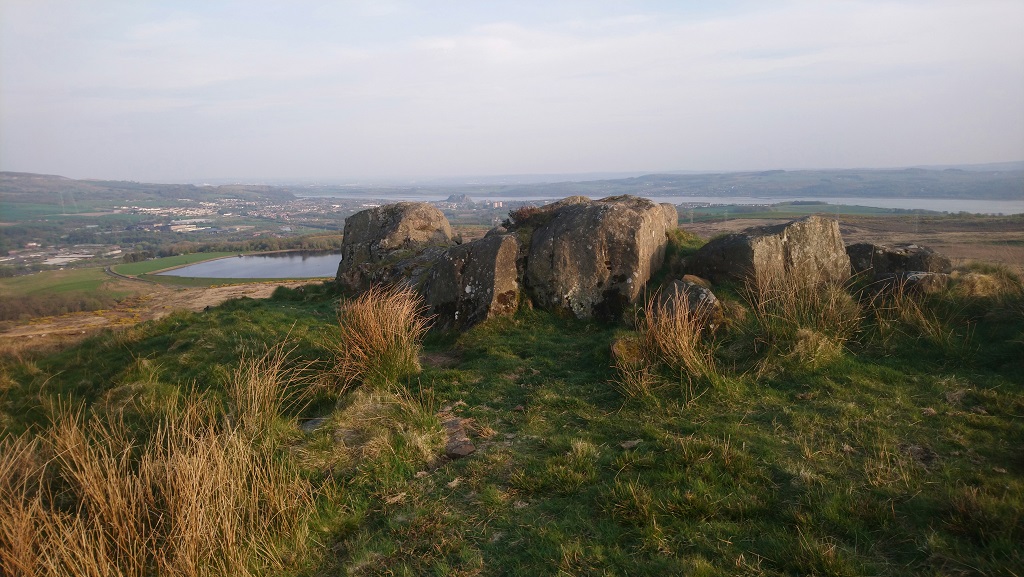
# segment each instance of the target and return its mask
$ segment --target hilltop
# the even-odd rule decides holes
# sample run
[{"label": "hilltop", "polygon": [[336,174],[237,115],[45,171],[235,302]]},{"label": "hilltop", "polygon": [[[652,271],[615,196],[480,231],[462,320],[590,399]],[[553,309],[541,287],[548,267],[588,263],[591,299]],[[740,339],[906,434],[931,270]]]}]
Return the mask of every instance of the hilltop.
[{"label": "hilltop", "polygon": [[14,172],[0,172],[0,201],[54,205],[68,205],[79,202],[105,206],[142,204],[147,205],[155,201],[174,201],[180,199],[195,201],[210,201],[227,198],[250,200],[285,200],[295,198],[286,188],[257,185],[198,186],[189,184],[160,184],[123,181],[83,180],[70,179],[61,176]]},{"label": "hilltop", "polygon": [[[268,299],[237,299],[205,311],[183,312],[53,349],[13,352],[0,359],[2,451],[0,486],[0,558],[11,568],[49,560],[80,574],[101,549],[111,564],[184,575],[192,562],[217,574],[327,575],[665,575],[852,575],[1014,574],[1024,565],[1019,544],[1024,535],[1024,365],[1024,282],[1005,265],[959,263],[944,286],[932,292],[876,292],[858,280],[842,286],[715,284],[722,308],[719,328],[663,324],[657,300],[640,299],[625,315],[632,322],[580,319],[521,300],[518,310],[460,331],[428,333],[410,292],[342,293],[334,282],[279,289]],[[670,235],[665,276],[706,243],[678,230]],[[544,227],[545,213],[525,211],[520,222]]]}]

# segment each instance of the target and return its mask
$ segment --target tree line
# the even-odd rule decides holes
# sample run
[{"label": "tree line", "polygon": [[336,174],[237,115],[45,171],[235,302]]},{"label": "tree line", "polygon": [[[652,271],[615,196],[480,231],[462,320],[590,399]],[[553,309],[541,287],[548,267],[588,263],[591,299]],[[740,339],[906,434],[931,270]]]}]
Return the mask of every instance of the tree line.
[{"label": "tree line", "polygon": [[187,254],[213,252],[266,252],[286,250],[325,251],[333,251],[340,250],[342,243],[342,235],[310,235],[308,236],[279,238],[275,237],[259,238],[241,241],[199,242],[185,241],[157,246],[143,247],[139,250],[126,253],[122,258],[126,263],[137,262],[149,259]]}]

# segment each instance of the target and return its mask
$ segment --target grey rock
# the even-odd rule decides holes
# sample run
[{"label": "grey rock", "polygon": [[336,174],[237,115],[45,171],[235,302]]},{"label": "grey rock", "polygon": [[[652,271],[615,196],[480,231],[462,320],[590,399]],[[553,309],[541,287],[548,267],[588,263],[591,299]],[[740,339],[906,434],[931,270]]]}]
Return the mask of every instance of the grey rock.
[{"label": "grey rock", "polygon": [[342,249],[342,259],[338,269],[337,280],[342,286],[356,291],[365,290],[374,281],[372,272],[388,261],[398,260],[403,256],[411,256],[430,246],[446,247],[452,245],[454,236],[449,223],[440,210],[427,203],[400,202],[361,211],[346,219]]},{"label": "grey rock", "polygon": [[503,226],[496,226],[488,231],[485,235],[485,239],[487,237],[498,236],[508,234],[509,231]]},{"label": "grey rock", "polygon": [[887,291],[902,290],[917,294],[932,294],[940,292],[947,288],[951,280],[951,275],[944,273],[920,272],[904,272],[902,273],[894,273],[875,276],[871,288],[878,291]]},{"label": "grey rock", "polygon": [[447,443],[446,447],[446,456],[453,460],[465,457],[475,453],[476,449],[475,445],[470,441],[464,441],[460,442]]},{"label": "grey rock", "polygon": [[647,199],[629,196],[621,196],[592,201],[584,197],[571,197],[545,207],[531,221],[539,225],[532,233],[525,270],[525,283],[534,303],[541,307],[569,311],[578,318],[618,318],[626,308],[640,297],[651,274],[662,266],[667,242],[665,213],[661,206]]},{"label": "grey rock", "polygon": [[436,316],[434,326],[442,329],[467,327],[492,317],[511,314],[517,310],[520,294],[520,286],[517,262],[520,249],[518,239],[514,234],[488,236],[476,241],[447,249],[437,258],[419,289],[425,303]]},{"label": "grey rock", "polygon": [[849,256],[853,273],[870,275],[877,279],[887,275],[894,275],[912,272],[941,273],[949,274],[952,270],[951,260],[927,247],[911,244],[879,245],[868,243],[850,244],[846,249]]},{"label": "grey rock", "polygon": [[777,278],[793,282],[844,282],[851,276],[850,261],[843,243],[836,219],[812,215],[781,225],[758,227],[712,240],[695,253],[686,263],[685,267],[688,272],[707,278],[714,282],[736,280]]},{"label": "grey rock", "polygon": [[464,420],[458,417],[452,417],[445,415],[438,415],[444,417],[449,417],[442,423],[448,438],[446,442],[445,453],[447,457],[454,460],[468,456],[476,451],[476,447],[469,438],[466,432],[463,422]]},{"label": "grey rock", "polygon": [[666,221],[666,230],[672,230],[678,228],[679,214],[676,206],[670,203],[659,203],[664,212]]}]

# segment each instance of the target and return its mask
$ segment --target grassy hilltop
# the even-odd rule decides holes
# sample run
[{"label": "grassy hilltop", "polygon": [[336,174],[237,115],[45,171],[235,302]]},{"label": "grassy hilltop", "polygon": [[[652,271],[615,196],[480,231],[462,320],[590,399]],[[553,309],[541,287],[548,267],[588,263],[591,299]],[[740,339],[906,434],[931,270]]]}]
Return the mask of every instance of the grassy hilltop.
[{"label": "grassy hilltop", "polygon": [[[357,300],[340,295],[328,284],[278,290],[270,300],[234,300],[204,313],[183,313],[91,338],[69,348],[21,353],[0,359],[0,561],[5,574],[246,575],[1024,575],[1024,285],[1005,268],[977,265],[958,271],[946,291],[928,296],[900,290],[878,295],[859,287],[753,285],[724,287],[725,314],[713,331],[651,306],[634,311],[631,324],[610,325],[569,319],[524,307],[513,317],[492,320],[460,334],[426,334],[409,294],[379,293]],[[450,435],[465,433],[477,452],[456,461],[443,456]],[[700,241],[680,234],[673,239],[674,255],[694,250]]]}]

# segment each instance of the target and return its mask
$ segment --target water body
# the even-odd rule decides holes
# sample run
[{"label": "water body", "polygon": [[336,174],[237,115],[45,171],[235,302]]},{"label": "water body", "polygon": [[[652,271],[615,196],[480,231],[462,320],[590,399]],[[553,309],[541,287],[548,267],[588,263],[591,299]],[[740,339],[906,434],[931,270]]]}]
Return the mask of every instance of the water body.
[{"label": "water body", "polygon": [[292,252],[273,253],[224,258],[190,265],[159,273],[157,275],[199,278],[266,278],[270,279],[289,278],[318,278],[335,276],[341,259],[341,253],[334,253],[291,251]]},{"label": "water body", "polygon": [[[801,201],[814,201],[837,205],[846,205],[890,209],[918,209],[954,213],[964,212],[978,214],[1024,214],[1024,198],[1017,200],[949,199],[916,198],[796,196],[786,197],[714,196],[645,196],[656,202],[665,202],[677,204],[752,205],[768,205],[786,202]],[[447,200],[447,194],[392,194],[379,197],[363,194],[344,195],[336,194],[331,198],[362,199],[367,201],[376,200],[387,202],[410,201],[429,202]],[[473,198],[477,202],[492,201],[527,201],[539,204],[561,198],[534,195],[526,196],[487,195]]]}]

